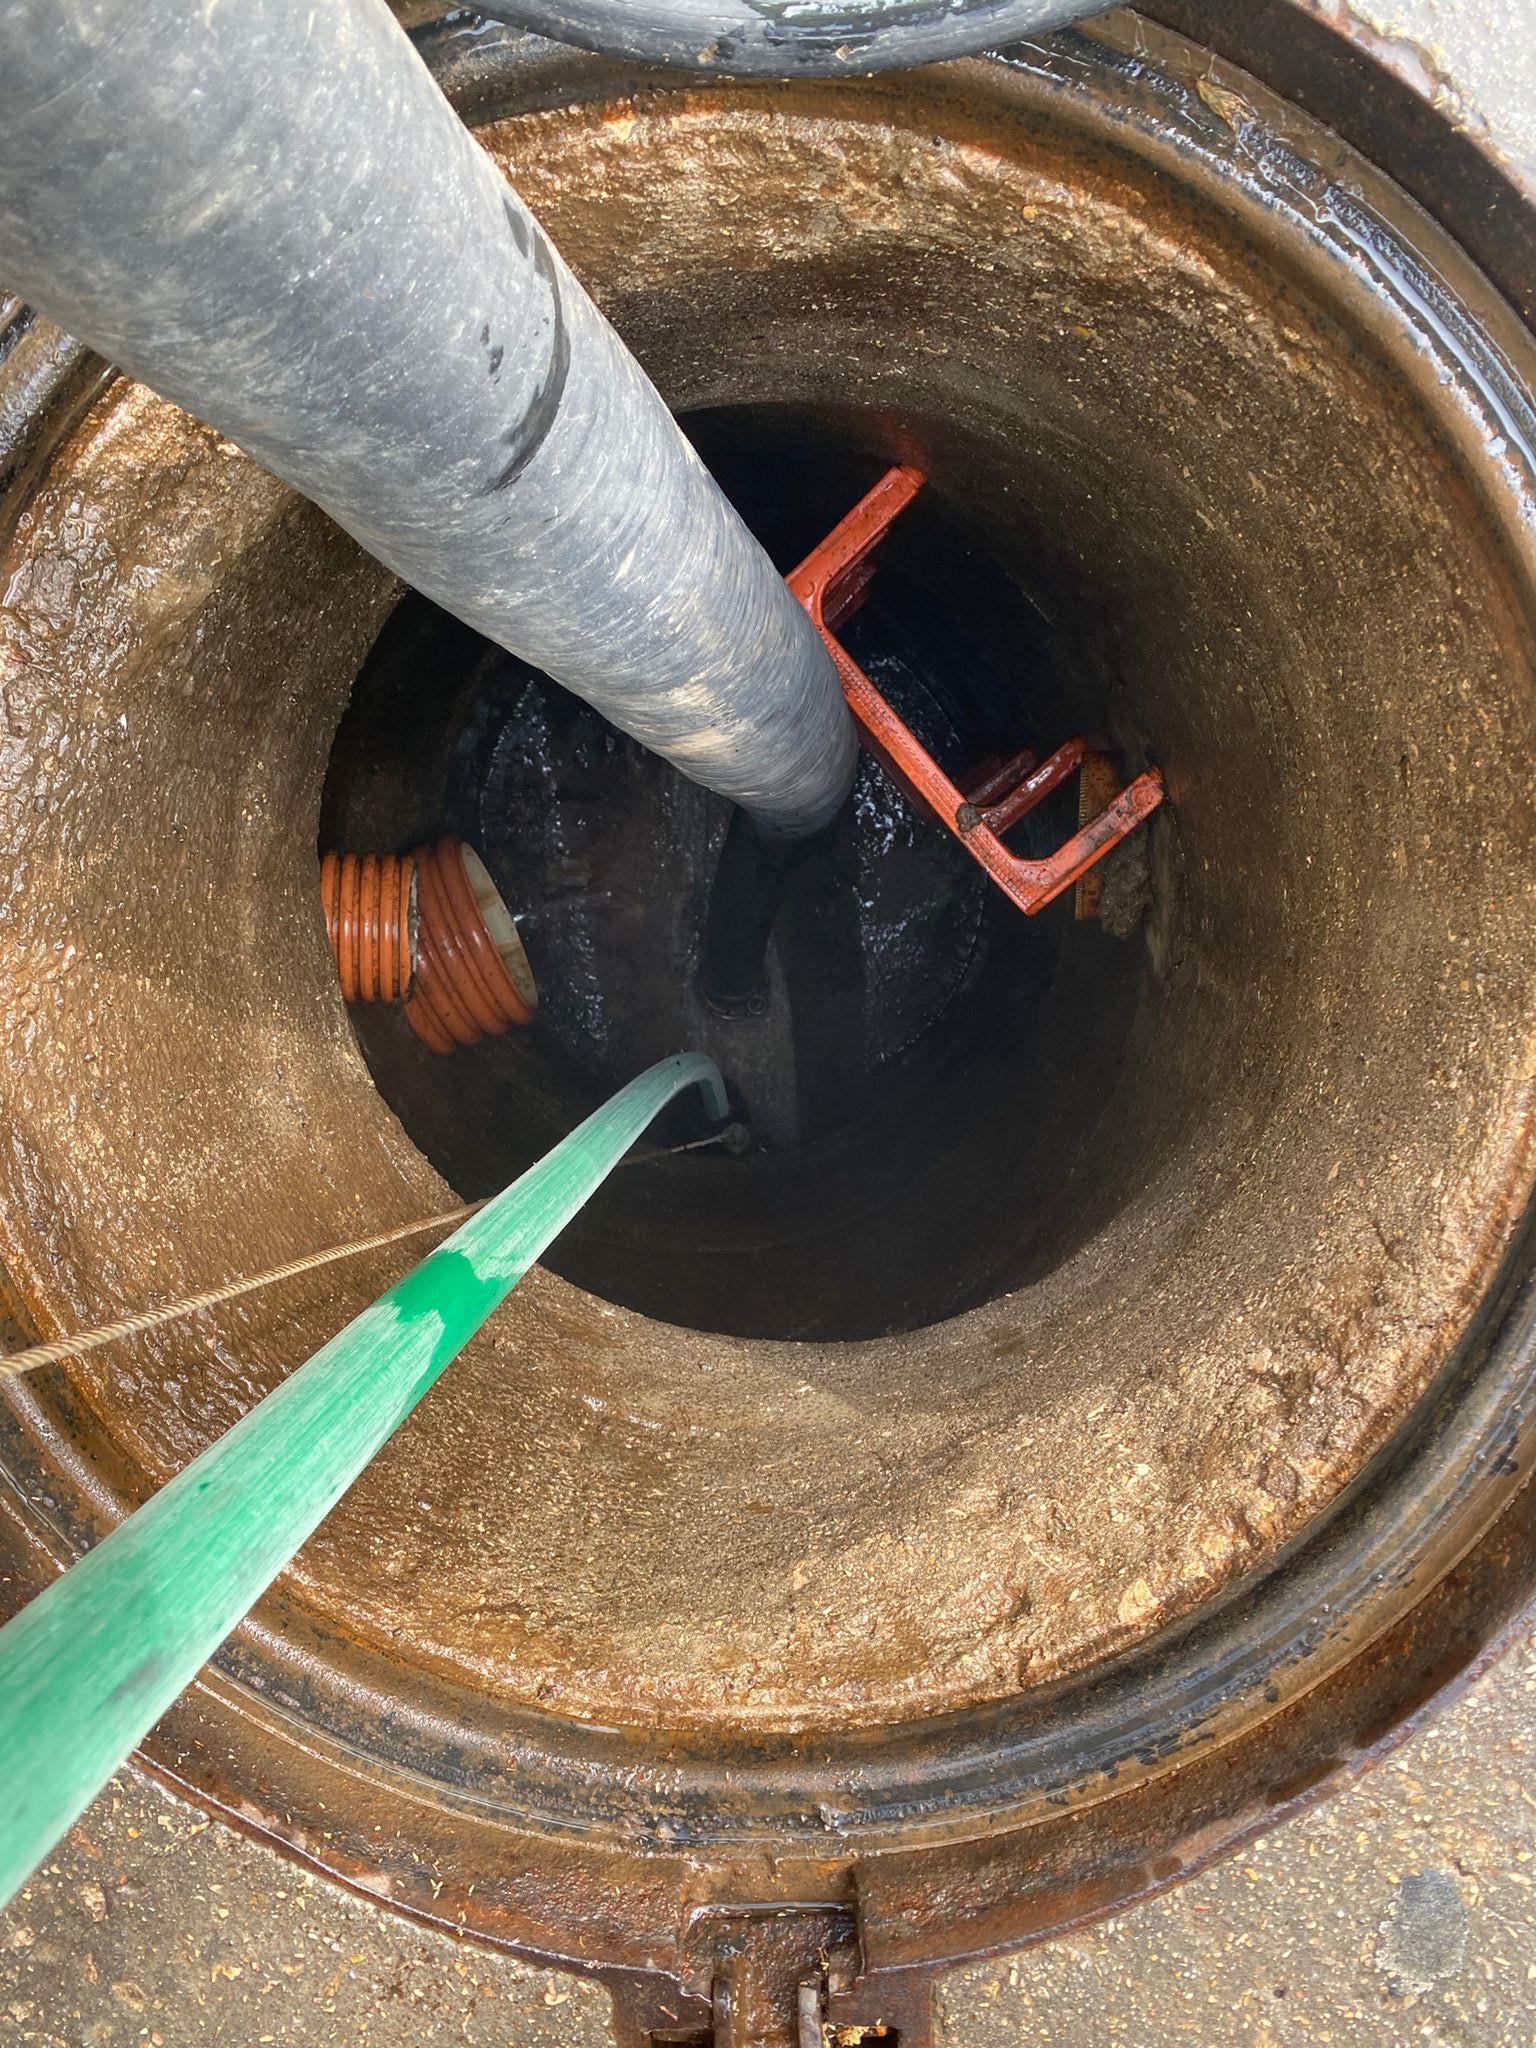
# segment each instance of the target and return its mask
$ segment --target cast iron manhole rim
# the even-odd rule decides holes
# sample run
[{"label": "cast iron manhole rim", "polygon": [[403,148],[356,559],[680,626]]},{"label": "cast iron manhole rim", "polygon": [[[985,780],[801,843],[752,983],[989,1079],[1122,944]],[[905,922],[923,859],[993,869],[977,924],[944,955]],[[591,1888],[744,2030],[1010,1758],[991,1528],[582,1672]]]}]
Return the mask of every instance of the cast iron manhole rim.
[{"label": "cast iron manhole rim", "polygon": [[[1121,1792],[1256,1728],[1336,1674],[1409,1613],[1494,1526],[1529,1478],[1536,1389],[1536,1212],[1531,1213],[1478,1317],[1411,1418],[1319,1524],[1209,1610],[1101,1668],[1022,1698],[919,1723],[825,1735],[732,1741],[587,1728],[534,1712],[508,1716],[488,1735],[418,1720],[390,1697],[392,1753],[383,1756],[363,1741],[351,1712],[333,1712],[314,1673],[296,1679],[284,1643],[258,1619],[235,1639],[199,1691],[242,1723],[272,1750],[254,1801],[182,1744],[178,1709],[145,1748],[150,1763],[201,1798],[353,1882],[368,1884],[281,1810],[281,1751],[296,1746],[320,1769],[522,1831],[607,1840],[617,1849],[699,1854],[745,1844],[833,1856],[974,1837],[1002,1823],[1014,1828]],[[422,39],[446,86],[478,116],[606,93],[619,73],[508,33],[465,37],[453,16]],[[83,351],[61,352],[53,376],[22,392],[21,456],[10,471],[33,473],[103,387],[102,370]],[[1062,37],[1076,75],[1087,62],[1111,80],[1121,62],[1089,39]],[[1189,91],[1138,58],[1135,90]],[[335,1685],[366,1716],[372,1707],[353,1673]],[[1043,46],[1027,55],[1037,80],[1053,61]],[[418,1897],[396,1900],[425,1919],[436,1916]],[[1204,141],[1215,152],[1225,133],[1215,121]],[[1489,391],[1505,421],[1511,393]],[[498,1933],[458,1918],[454,1924],[497,1940]],[[649,92],[688,89],[647,77]],[[1154,35],[1152,51],[1172,52],[1173,40]],[[542,1951],[582,1958],[561,1943]]]}]

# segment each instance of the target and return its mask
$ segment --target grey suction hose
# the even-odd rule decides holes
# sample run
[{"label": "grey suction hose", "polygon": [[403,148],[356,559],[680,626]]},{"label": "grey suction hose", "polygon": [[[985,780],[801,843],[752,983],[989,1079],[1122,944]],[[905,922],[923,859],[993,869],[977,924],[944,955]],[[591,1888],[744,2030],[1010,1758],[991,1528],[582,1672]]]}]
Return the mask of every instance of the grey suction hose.
[{"label": "grey suction hose", "polygon": [[473,0],[474,11],[595,52],[707,74],[776,77],[859,75],[946,60],[1002,46],[1106,9],[1112,0]]},{"label": "grey suction hose", "polygon": [[851,782],[856,745],[832,665],[810,622],[696,458],[657,393],[436,86],[382,0],[227,0],[0,0],[0,280],[107,358],[213,426],[310,498],[391,569],[462,620],[570,687],[638,740],[749,810],[770,835],[815,831],[837,810]]}]

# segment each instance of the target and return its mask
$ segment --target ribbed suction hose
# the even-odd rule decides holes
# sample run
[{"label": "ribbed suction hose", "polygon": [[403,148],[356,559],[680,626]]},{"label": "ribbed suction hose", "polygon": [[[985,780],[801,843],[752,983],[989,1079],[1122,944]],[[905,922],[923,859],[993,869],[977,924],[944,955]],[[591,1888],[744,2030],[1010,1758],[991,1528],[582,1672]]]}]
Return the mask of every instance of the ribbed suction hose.
[{"label": "ribbed suction hose", "polygon": [[949,0],[947,5],[914,5],[912,0],[802,0],[778,7],[761,0],[475,0],[475,11],[593,51],[650,63],[678,65],[694,73],[776,77],[858,75],[957,58],[1033,36],[1106,8],[1106,0]]},{"label": "ribbed suction hose", "polygon": [[0,288],[18,292],[113,362],[218,429],[318,504],[390,568],[462,620],[580,694],[624,731],[788,837],[819,828],[851,786],[856,744],[833,667],[810,622],[696,457],[657,392],[438,89],[383,0],[232,0],[202,7],[178,0],[0,0]]}]

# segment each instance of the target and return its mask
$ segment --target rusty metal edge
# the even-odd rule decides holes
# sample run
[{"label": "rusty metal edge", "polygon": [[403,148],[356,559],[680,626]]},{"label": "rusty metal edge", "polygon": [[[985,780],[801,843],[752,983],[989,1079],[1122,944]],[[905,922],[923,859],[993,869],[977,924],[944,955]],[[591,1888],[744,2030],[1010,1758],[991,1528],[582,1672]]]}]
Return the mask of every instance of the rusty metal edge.
[{"label": "rusty metal edge", "polygon": [[[1385,170],[1456,239],[1527,320],[1536,319],[1536,167],[1506,129],[1502,112],[1449,85],[1435,53],[1385,32],[1352,0],[1246,0],[1239,10],[1227,0],[1146,0],[1139,11],[1254,73]],[[1478,34],[1477,9],[1466,0],[1452,0],[1437,27],[1443,43],[1462,22],[1462,35]]]}]

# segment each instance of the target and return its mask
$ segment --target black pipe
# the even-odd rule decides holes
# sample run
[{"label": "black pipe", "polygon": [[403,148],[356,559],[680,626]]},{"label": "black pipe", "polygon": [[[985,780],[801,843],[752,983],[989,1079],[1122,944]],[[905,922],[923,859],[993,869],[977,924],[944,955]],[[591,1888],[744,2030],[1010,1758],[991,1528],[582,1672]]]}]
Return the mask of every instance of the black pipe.
[{"label": "black pipe", "polygon": [[808,848],[806,839],[790,842],[763,835],[745,810],[733,812],[711,886],[703,930],[698,985],[707,1007],[720,1017],[737,1020],[760,1016],[767,1006],[768,986],[766,955],[773,929],[799,861]]},{"label": "black pipe", "polygon": [[382,0],[69,0],[0,0],[0,279],[103,355],[218,429],[318,504],[377,557],[450,612],[579,693],[636,739],[753,812],[769,833],[813,832],[835,812],[851,783],[856,744],[831,663],[810,622],[696,458],[654,389],[484,152],[460,123]]},{"label": "black pipe", "polygon": [[784,77],[864,74],[945,60],[1003,46],[1105,9],[1111,0],[474,0],[474,11],[589,50],[653,64],[679,65],[696,74]]}]

